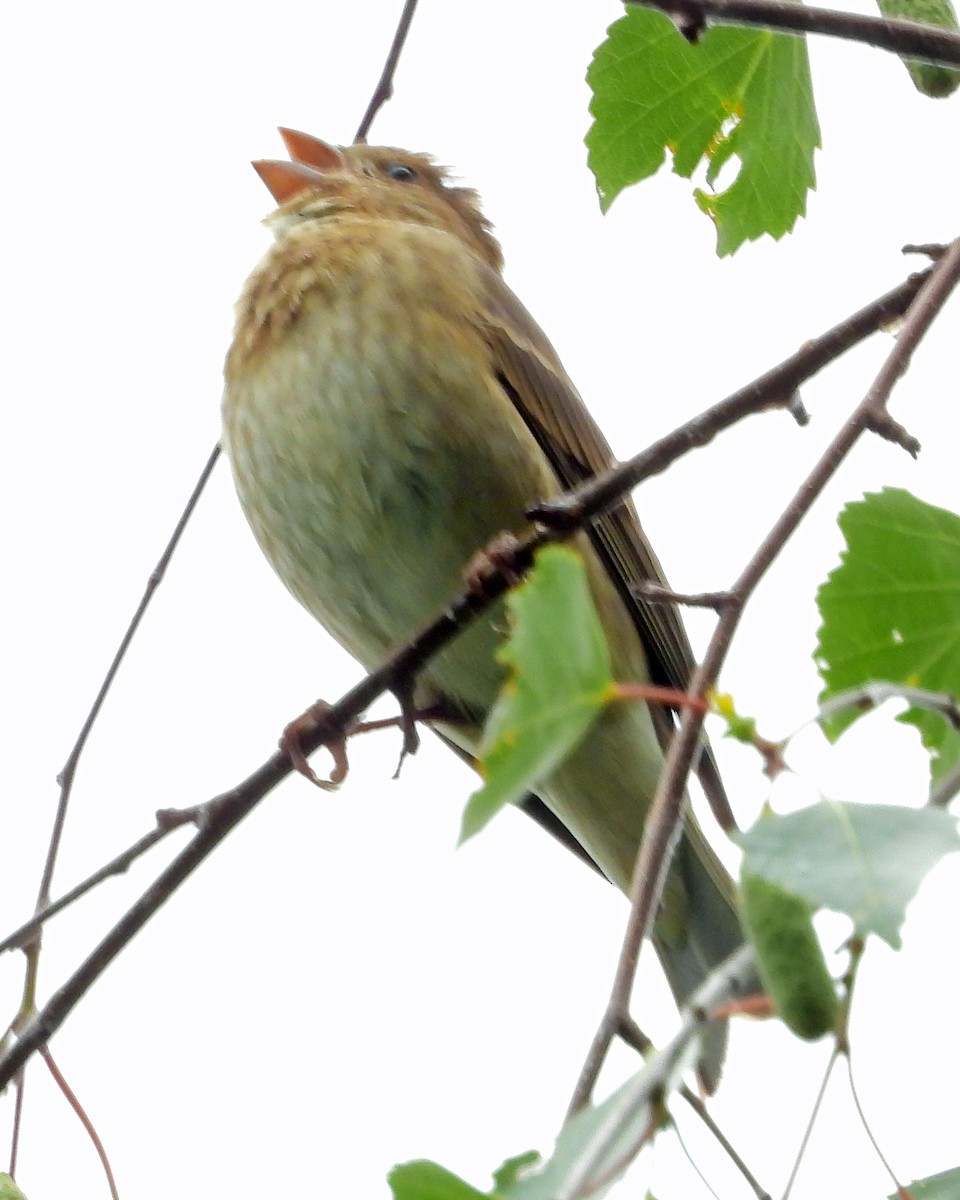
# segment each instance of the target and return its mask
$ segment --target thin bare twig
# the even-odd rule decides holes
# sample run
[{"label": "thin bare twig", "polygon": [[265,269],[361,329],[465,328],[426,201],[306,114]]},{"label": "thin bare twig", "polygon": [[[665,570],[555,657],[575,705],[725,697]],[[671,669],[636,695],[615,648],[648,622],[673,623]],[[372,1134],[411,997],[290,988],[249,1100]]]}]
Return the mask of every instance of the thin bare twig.
[{"label": "thin bare twig", "polygon": [[[870,423],[872,417],[883,410],[895,382],[906,369],[913,352],[960,278],[960,239],[956,240],[929,274],[908,309],[899,337],[866,395],[842,427],[730,589],[737,602],[722,611],[704,657],[688,685],[692,695],[703,696],[714,685],[749,597],[808,511]],[[610,1044],[628,1007],[642,942],[650,936],[672,854],[684,816],[686,780],[701,740],[702,714],[685,708],[669,750],[656,795],[645,825],[631,885],[631,910],[608,1005],[589,1050],[570,1103],[571,1113],[587,1105]],[[599,491],[607,484],[598,480]]]},{"label": "thin bare twig", "polygon": [[[507,590],[512,579],[530,565],[534,550],[547,542],[559,540],[611,504],[643,478],[665,469],[672,461],[748,415],[765,411],[778,404],[788,404],[797,386],[832,360],[907,310],[919,290],[939,267],[932,267],[908,280],[805,346],[794,356],[610,473],[619,482],[612,488],[605,477],[597,482],[590,495],[582,488],[575,505],[580,518],[563,517],[564,530],[543,528],[518,547],[514,564],[486,578],[483,591],[470,591],[459,597],[434,621],[386,663],[346,693],[300,744],[307,755],[337,737],[381,694],[397,689],[398,681],[407,679]],[[0,1063],[0,1089],[10,1080],[38,1047],[52,1035],[99,975],[174,891],[268,792],[293,770],[288,755],[277,753],[244,781],[206,806],[207,816],[196,836],[172,861],[44,1007],[25,1024],[16,1043]]]},{"label": "thin bare twig", "polygon": [[678,23],[685,35],[694,37],[708,24],[732,24],[769,29],[785,33],[815,33],[850,40],[936,64],[960,67],[960,33],[910,21],[884,18],[795,4],[788,0],[625,0],[630,6],[657,9]]},{"label": "thin bare twig", "polygon": [[80,759],[87,741],[118,671],[151,602],[165,575],[166,571],[210,477],[221,450],[217,445],[210,454],[202,470],[161,556],[149,577],[139,604],[124,634],[95,699],[65,764],[57,778],[61,789],[59,802],[37,901],[38,912],[48,903],[51,884],[71,791]]},{"label": "thin bare twig", "polygon": [[[128,626],[65,764],[57,778],[61,792],[38,894],[36,907],[38,915],[47,906],[72,787],[81,756],[117,673],[167,569],[204,490],[221,452],[219,444],[213,447],[159,560],[149,578],[140,602]],[[383,70],[355,137],[356,141],[363,141],[377,113],[393,92],[393,80],[399,60],[417,5],[417,0],[406,0]]]},{"label": "thin bare twig", "polygon": [[[38,937],[45,917],[62,910],[107,876],[125,870],[132,861],[170,831],[160,826],[54,904],[50,904],[50,893],[74,780],[81,756],[120,666],[156,592],[221,452],[219,444],[213,448],[161,557],[150,577],[139,605],[130,622],[67,760],[58,777],[60,792],[36,903],[34,920],[23,926],[6,940],[4,947],[13,942],[27,946],[27,963],[20,1013],[32,1011],[36,989],[40,947]],[[355,141],[363,141],[378,111],[393,93],[393,79],[418,0],[406,1],[379,81],[356,134]],[[15,1163],[19,1124],[17,1120],[14,1131],[11,1162]],[[18,1091],[17,1112],[22,1102],[22,1079]]]},{"label": "thin bare twig", "polygon": [[[127,628],[64,766],[57,777],[61,792],[38,894],[36,907],[38,914],[47,906],[72,787],[81,756],[117,673],[168,567],[203,492],[221,452],[219,444],[212,449],[162,554],[149,578],[140,602]],[[417,0],[406,0],[382,73],[355,137],[356,142],[364,140],[376,114],[393,93],[392,82],[417,5]]]},{"label": "thin bare twig", "polygon": [[781,1200],[787,1200],[795,1182],[804,1158],[818,1116],[821,1110],[831,1075],[840,1053],[835,1046],[829,1059],[808,1120],[805,1127]]},{"label": "thin bare twig", "polygon": [[728,593],[721,591],[697,593],[679,593],[652,580],[647,580],[640,583],[632,584],[630,588],[631,593],[651,604],[662,604],[666,605],[677,604],[689,607],[709,608],[718,610],[735,601]]},{"label": "thin bare twig", "polygon": [[16,1178],[18,1154],[22,1124],[25,1093],[25,1074],[21,1071],[16,1079],[13,1121],[11,1131],[11,1143],[8,1164],[8,1173],[11,1178]]},{"label": "thin bare twig", "polygon": [[853,1101],[860,1121],[868,1139],[881,1164],[886,1171],[899,1195],[909,1194],[901,1183],[887,1158],[883,1152],[867,1118],[865,1111],[861,1102],[853,1071],[852,1058],[849,1051],[846,1056],[847,1062],[848,1083]]},{"label": "thin bare twig", "polygon": [[265,785],[262,793],[253,787],[242,797],[236,791],[217,798],[219,802],[212,810],[213,817],[172,861],[62,986],[52,994],[42,1009],[32,1014],[18,1031],[19,1037],[0,1062],[0,1090],[13,1077],[33,1054],[49,1040],[88,989],[123,948],[178,887],[227,835],[255,806],[265,792],[290,771],[289,759],[279,765],[277,755],[257,775],[274,781]]},{"label": "thin bare twig", "polygon": [[16,949],[23,949],[38,937],[40,931],[49,920],[66,909],[107,878],[126,872],[135,861],[170,833],[175,826],[171,823],[159,825],[139,839],[129,847],[56,900],[48,903],[46,907],[0,941],[0,954]]},{"label": "thin bare twig", "polygon": [[119,1200],[119,1193],[106,1150],[89,1116],[59,1069],[48,1048],[44,1046],[40,1048],[40,1053],[50,1072],[64,1096],[83,1126],[94,1147],[103,1168],[112,1200]]},{"label": "thin bare twig", "polygon": [[[114,680],[151,602],[163,579],[170,562],[219,456],[219,447],[215,447],[203,468],[163,552],[149,577],[139,604],[125,632],[64,766],[57,777],[60,791],[37,897],[31,935],[26,942],[19,943],[25,948],[26,961],[19,1016],[32,1012],[35,1006],[40,954],[39,930],[50,903],[50,892],[74,782],[82,754]],[[12,1157],[16,1158],[16,1132]],[[25,926],[13,936],[24,934]],[[61,902],[59,908],[67,906]]]},{"label": "thin bare twig", "polygon": [[700,1118],[737,1168],[753,1191],[757,1200],[773,1200],[768,1191],[759,1183],[735,1148],[713,1118],[702,1099],[693,1092],[686,1084],[679,1089],[679,1094]]},{"label": "thin bare twig", "polygon": [[406,0],[379,80],[354,137],[354,142],[365,142],[371,126],[380,109],[393,95],[393,81],[399,61],[417,6],[418,0]]}]

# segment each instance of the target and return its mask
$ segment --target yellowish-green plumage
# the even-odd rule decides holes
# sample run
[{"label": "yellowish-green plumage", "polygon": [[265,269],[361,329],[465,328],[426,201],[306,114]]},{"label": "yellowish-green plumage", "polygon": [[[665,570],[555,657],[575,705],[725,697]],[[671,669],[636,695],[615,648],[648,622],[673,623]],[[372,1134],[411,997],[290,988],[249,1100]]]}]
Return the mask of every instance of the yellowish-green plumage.
[{"label": "yellowish-green plumage", "polygon": [[[602,469],[607,450],[548,342],[499,276],[500,254],[471,192],[451,188],[428,160],[398,151],[355,147],[339,153],[342,165],[270,218],[278,240],[252,275],[239,302],[235,338],[227,359],[223,439],[243,509],[264,552],[289,590],[366,668],[376,667],[463,588],[463,568],[474,553],[502,531],[526,532],[525,508],[569,485],[564,464],[579,455],[591,470]],[[543,799],[615,884],[626,890],[662,762],[661,733],[643,705],[617,705],[606,711],[577,750],[539,790]],[[728,877],[692,823],[680,848],[657,931],[658,947],[679,997],[742,940]],[[472,753],[503,677],[495,655],[505,620],[496,608],[426,666],[418,679],[417,704],[442,703],[462,716],[442,729],[461,748]],[[618,679],[646,680],[647,655],[622,587],[584,535],[580,541]],[[623,510],[609,542],[614,559],[644,558],[633,576],[659,571],[630,509]],[[715,1082],[723,1043],[719,1034],[703,1075]],[[670,652],[690,657],[684,643]]]}]

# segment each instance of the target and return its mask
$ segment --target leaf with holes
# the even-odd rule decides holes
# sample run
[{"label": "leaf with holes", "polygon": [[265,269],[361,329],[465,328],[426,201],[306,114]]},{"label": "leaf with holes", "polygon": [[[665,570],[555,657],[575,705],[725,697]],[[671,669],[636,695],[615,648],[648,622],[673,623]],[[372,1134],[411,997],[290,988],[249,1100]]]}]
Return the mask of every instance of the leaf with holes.
[{"label": "leaf with holes", "polygon": [[[844,690],[882,679],[953,696],[960,696],[960,516],[925,503],[904,490],[889,488],[846,506],[838,520],[847,544],[839,564],[819,590],[817,600],[822,621],[815,653],[825,685],[820,702]],[[913,708],[898,719],[918,727],[925,747],[932,752],[934,776],[939,776],[960,761],[960,734],[935,712]],[[834,740],[860,715],[849,709],[824,721],[824,730]]]},{"label": "leaf with holes", "polygon": [[734,157],[739,158],[739,171],[730,186],[719,193],[697,189],[697,204],[716,222],[718,254],[725,255],[765,233],[779,239],[805,211],[807,193],[815,187],[813,155],[821,143],[804,38],[733,27],[713,27],[691,46],[663,14],[633,7],[609,28],[607,40],[598,48],[588,72],[594,121],[585,141],[604,211],[624,188],[658,172],[669,149],[676,174],[689,178],[701,162],[707,165],[706,182],[712,189],[722,167]]},{"label": "leaf with holes", "polygon": [[823,907],[849,915],[859,933],[875,933],[897,949],[906,908],[928,872],[944,855],[960,849],[956,819],[942,810],[825,801],[787,816],[765,815],[737,840],[744,852],[743,871],[764,878],[808,901],[815,909]]}]

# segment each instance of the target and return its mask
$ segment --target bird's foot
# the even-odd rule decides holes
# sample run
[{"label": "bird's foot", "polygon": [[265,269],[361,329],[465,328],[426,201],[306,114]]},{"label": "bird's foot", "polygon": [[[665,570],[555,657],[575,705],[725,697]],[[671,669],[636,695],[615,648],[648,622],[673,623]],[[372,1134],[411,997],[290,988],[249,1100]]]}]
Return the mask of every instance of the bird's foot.
[{"label": "bird's foot", "polygon": [[497,535],[481,550],[472,557],[464,569],[463,575],[465,584],[472,593],[483,593],[487,582],[494,574],[502,573],[512,587],[520,582],[521,576],[516,567],[516,556],[520,543],[517,537],[508,530]]},{"label": "bird's foot", "polygon": [[316,786],[326,791],[337,790],[348,774],[349,766],[346,749],[346,736],[342,733],[336,734],[324,743],[333,760],[333,768],[328,779],[321,779],[309,764],[302,748],[302,738],[317,732],[325,726],[331,706],[323,700],[318,701],[286,726],[279,741],[279,748],[290,760],[295,769]]}]

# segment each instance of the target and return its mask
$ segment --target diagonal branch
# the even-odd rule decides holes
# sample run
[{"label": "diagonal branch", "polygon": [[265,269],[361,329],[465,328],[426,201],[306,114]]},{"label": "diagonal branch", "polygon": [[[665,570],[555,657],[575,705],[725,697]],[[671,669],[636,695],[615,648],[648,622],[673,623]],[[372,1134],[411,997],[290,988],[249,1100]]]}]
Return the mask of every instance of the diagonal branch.
[{"label": "diagonal branch", "polygon": [[[575,502],[558,510],[561,527],[543,528],[531,535],[518,549],[515,562],[486,580],[483,594],[471,591],[459,596],[446,611],[375,672],[367,676],[330,708],[325,720],[301,740],[306,754],[337,738],[379,695],[395,689],[509,589],[516,576],[530,565],[534,551],[545,543],[562,539],[613,504],[641,480],[664,469],[681,456],[747,416],[772,408],[790,406],[795,388],[841,354],[909,309],[917,294],[942,270],[942,263],[912,277],[823,334],[774,369],[663,438],[641,454],[579,492]],[[0,1062],[0,1089],[14,1076],[31,1055],[52,1036],[96,979],[173,892],[270,790],[292,772],[288,756],[278,753],[240,784],[209,803],[203,810],[201,828],[44,1007],[18,1030],[18,1041]],[[686,720],[680,730],[691,747],[697,738]],[[675,739],[669,762],[679,754],[680,737]],[[704,687],[700,675],[695,686]]]}]

